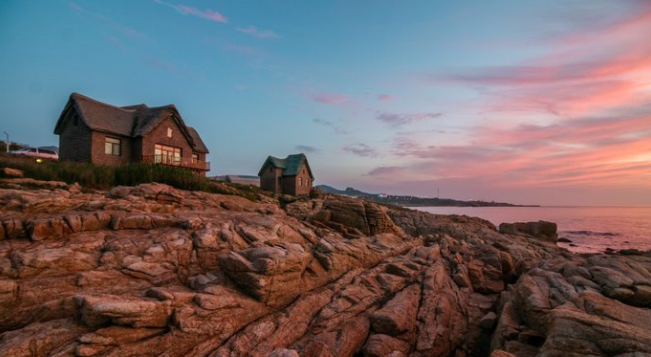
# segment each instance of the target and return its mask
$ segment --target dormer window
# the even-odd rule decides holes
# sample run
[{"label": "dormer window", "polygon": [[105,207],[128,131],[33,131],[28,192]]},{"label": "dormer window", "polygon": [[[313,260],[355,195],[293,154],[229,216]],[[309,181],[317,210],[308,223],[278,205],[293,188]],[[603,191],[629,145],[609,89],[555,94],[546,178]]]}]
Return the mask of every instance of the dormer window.
[{"label": "dormer window", "polygon": [[168,138],[172,138],[172,132],[173,134],[172,128],[169,128],[168,126],[167,131],[167,136]]}]

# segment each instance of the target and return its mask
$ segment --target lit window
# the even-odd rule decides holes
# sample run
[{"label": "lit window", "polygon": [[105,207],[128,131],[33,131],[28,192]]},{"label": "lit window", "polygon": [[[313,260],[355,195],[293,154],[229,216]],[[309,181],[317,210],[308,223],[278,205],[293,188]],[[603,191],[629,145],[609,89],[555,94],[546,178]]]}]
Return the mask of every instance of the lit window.
[{"label": "lit window", "polygon": [[158,144],[155,144],[155,158],[154,162],[159,163],[170,165],[181,165],[181,149],[176,147],[172,147]]},{"label": "lit window", "polygon": [[306,179],[305,181],[305,185],[309,187],[309,179]]},{"label": "lit window", "polygon": [[172,129],[168,127],[167,130],[167,137],[170,138],[172,137]]},{"label": "lit window", "polygon": [[301,186],[302,186],[302,178],[299,177],[298,180],[298,185]]},{"label": "lit window", "polygon": [[198,163],[199,159],[199,155],[197,154],[192,154],[192,163]]},{"label": "lit window", "polygon": [[105,155],[121,156],[121,140],[116,138],[109,137],[105,137]]}]

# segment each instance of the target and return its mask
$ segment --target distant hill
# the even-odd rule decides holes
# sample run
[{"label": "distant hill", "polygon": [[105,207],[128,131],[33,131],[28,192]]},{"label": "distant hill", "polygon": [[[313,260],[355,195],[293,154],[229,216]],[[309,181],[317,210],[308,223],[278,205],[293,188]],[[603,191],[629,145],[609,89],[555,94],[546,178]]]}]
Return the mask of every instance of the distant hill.
[{"label": "distant hill", "polygon": [[[403,195],[387,195],[363,192],[350,187],[344,190],[340,190],[327,185],[318,185],[317,187],[327,193],[362,198],[382,203],[394,204],[398,205],[416,207],[441,206],[472,207],[523,207],[523,205],[517,205],[508,203],[489,201],[465,201],[446,198],[424,198],[415,196]],[[536,207],[536,205],[527,205],[524,207]]]}]

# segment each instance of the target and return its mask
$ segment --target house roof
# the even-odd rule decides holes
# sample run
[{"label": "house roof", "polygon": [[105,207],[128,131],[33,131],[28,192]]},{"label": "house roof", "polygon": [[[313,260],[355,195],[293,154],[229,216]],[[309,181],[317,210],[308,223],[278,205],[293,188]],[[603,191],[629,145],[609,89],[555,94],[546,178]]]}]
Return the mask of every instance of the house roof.
[{"label": "house roof", "polygon": [[189,134],[192,138],[194,142],[195,147],[195,151],[204,153],[208,153],[209,152],[205,144],[201,138],[198,133],[193,127],[187,126],[188,132]]},{"label": "house roof", "polygon": [[69,100],[61,114],[57,122],[54,133],[59,135],[63,129],[63,124],[69,110],[75,110],[83,122],[92,130],[105,132],[130,137],[139,137],[147,135],[166,119],[172,117],[177,123],[183,134],[196,152],[208,153],[208,150],[197,132],[192,128],[186,126],[179,112],[173,104],[159,107],[149,107],[143,104],[119,107],[103,103],[78,93],[72,93]]},{"label": "house roof", "polygon": [[294,176],[298,174],[302,164],[304,163],[307,169],[311,179],[314,180],[314,176],[313,175],[306,156],[302,153],[298,154],[289,155],[284,159],[277,158],[272,156],[269,156],[263,165],[258,174],[258,176],[261,176],[265,169],[270,165],[274,166],[272,167],[283,169],[283,176]]}]

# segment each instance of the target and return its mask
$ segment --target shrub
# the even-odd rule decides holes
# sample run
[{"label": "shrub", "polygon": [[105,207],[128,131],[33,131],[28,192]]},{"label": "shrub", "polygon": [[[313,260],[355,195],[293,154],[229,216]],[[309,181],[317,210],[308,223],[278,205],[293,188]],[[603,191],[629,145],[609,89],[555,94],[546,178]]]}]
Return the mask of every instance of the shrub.
[{"label": "shrub", "polygon": [[7,167],[15,168],[23,171],[25,176],[44,181],[61,181],[71,184],[76,182],[84,187],[98,189],[108,189],[118,185],[133,186],[144,183],[158,182],[180,189],[241,196],[254,201],[259,201],[260,190],[241,185],[230,185],[226,186],[218,184],[203,176],[197,175],[188,170],[176,167],[150,163],[137,163],[120,166],[105,166],[86,163],[45,161],[38,163],[35,158],[1,154],[0,159],[0,168]]}]

